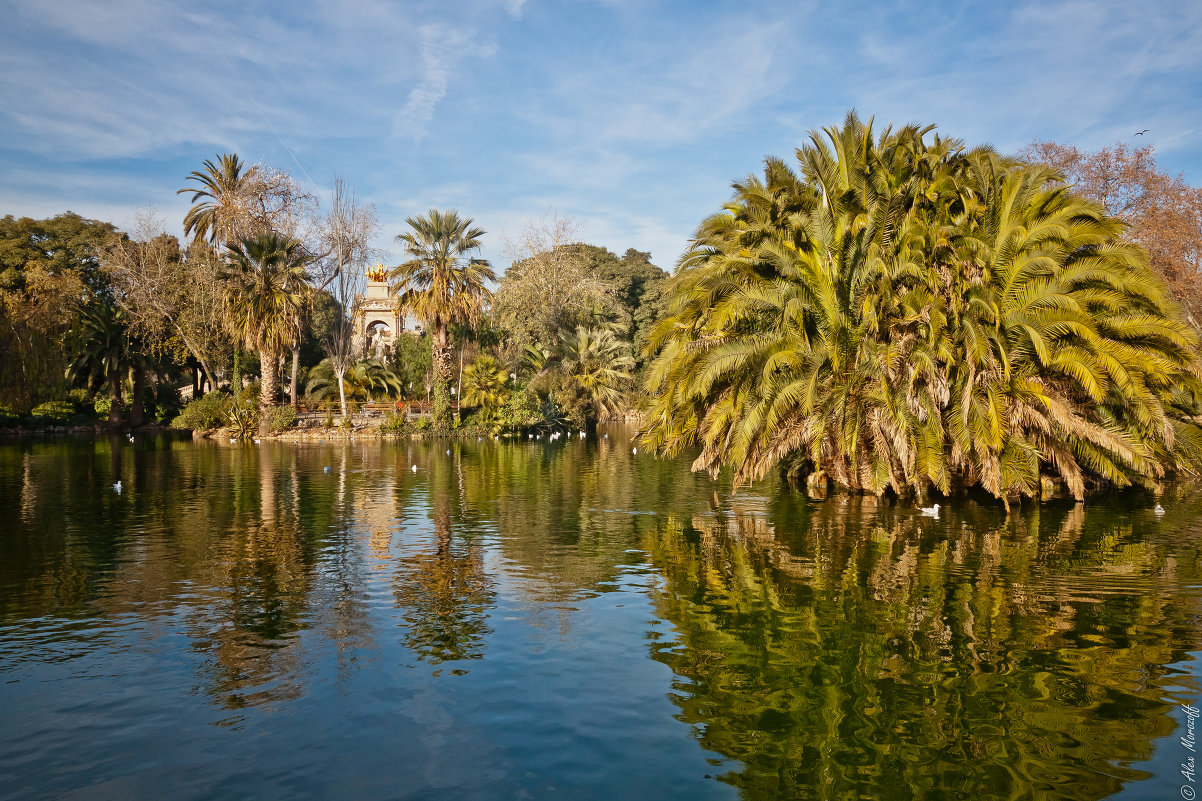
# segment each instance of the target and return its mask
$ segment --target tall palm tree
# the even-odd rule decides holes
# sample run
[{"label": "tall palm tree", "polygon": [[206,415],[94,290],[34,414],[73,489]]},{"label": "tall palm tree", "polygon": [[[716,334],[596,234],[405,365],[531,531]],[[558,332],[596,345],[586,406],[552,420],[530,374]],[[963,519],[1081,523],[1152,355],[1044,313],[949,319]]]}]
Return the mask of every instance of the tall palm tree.
[{"label": "tall palm tree", "polygon": [[195,182],[196,186],[178,189],[177,194],[192,193],[191,206],[184,219],[185,234],[214,244],[218,244],[236,239],[240,234],[245,234],[245,219],[249,212],[248,191],[259,170],[255,165],[248,169],[236,154],[220,154],[217,164],[207,158],[204,162],[204,170],[190,172],[186,179]]},{"label": "tall palm tree", "polygon": [[1119,227],[1101,208],[1075,197],[1048,170],[1003,159],[988,149],[967,151],[956,140],[925,140],[930,128],[887,129],[878,136],[852,113],[843,126],[816,133],[797,154],[800,175],[778,160],[768,160],[763,177],[742,181],[724,211],[703,222],[673,282],[669,312],[649,337],[651,413],[643,435],[646,444],[662,453],[677,453],[695,442],[703,447],[694,467],[713,472],[730,463],[739,482],[759,478],[777,464],[797,475],[825,477],[854,490],[908,492],[975,484],[1004,499],[1039,493],[1043,476],[1057,477],[1079,498],[1088,481],[1153,484],[1168,472],[1202,467],[1202,429],[1193,423],[1202,394],[1194,341],[1139,253],[1119,243]]},{"label": "tall palm tree", "polygon": [[472,218],[461,218],[456,210],[444,212],[432,208],[426,215],[406,219],[411,231],[396,236],[410,259],[391,271],[399,311],[411,313],[421,320],[432,338],[434,410],[433,414],[436,427],[444,431],[450,420],[450,400],[449,389],[452,365],[449,329],[451,324],[477,326],[492,295],[487,283],[497,279],[486,260],[468,257],[470,253],[479,249],[485,230],[473,226]]},{"label": "tall palm tree", "polygon": [[261,365],[260,400],[260,433],[268,433],[269,423],[263,411],[275,404],[278,392],[279,360],[292,339],[295,315],[305,302],[309,288],[305,267],[307,257],[299,241],[274,234],[263,234],[227,245],[226,266],[222,274],[227,324],[232,334],[246,347],[259,352]]}]

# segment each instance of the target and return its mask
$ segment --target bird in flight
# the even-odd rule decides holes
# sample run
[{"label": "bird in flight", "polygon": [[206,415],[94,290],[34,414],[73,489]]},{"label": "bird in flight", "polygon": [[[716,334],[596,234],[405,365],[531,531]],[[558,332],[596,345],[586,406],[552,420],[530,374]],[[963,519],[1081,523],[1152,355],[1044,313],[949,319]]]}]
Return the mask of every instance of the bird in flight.
[{"label": "bird in flight", "polygon": [[1143,130],[1138,132],[1133,135],[1139,136],[1137,135],[1142,135],[1150,131],[1150,129],[1145,129]]}]

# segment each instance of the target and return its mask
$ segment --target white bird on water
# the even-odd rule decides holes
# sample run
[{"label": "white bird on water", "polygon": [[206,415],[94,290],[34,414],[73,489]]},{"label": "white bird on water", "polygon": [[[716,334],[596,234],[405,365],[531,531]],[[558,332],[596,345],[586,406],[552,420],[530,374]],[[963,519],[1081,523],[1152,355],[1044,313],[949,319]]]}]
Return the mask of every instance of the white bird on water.
[{"label": "white bird on water", "polygon": [[331,467],[329,466],[325,466],[323,470],[323,472],[327,474],[331,472]]},{"label": "white bird on water", "polygon": [[637,447],[633,447],[632,450],[632,454],[637,455]]},{"label": "white bird on water", "polygon": [[450,449],[446,450],[446,455],[449,456],[451,455],[451,451],[449,450]]},{"label": "white bird on water", "polygon": [[940,508],[940,504],[936,504],[931,507],[920,507],[921,514],[925,516],[929,516],[937,518],[939,517]]},{"label": "white bird on water", "polygon": [[121,494],[122,490],[122,484],[121,480],[119,480],[111,486],[117,494]]},{"label": "white bird on water", "polygon": [[1158,503],[1153,510],[1155,514],[1159,516],[1165,514],[1165,509]]},{"label": "white bird on water", "polygon": [[413,464],[411,470],[412,468],[412,472],[416,473],[418,470],[418,468],[416,464]]}]

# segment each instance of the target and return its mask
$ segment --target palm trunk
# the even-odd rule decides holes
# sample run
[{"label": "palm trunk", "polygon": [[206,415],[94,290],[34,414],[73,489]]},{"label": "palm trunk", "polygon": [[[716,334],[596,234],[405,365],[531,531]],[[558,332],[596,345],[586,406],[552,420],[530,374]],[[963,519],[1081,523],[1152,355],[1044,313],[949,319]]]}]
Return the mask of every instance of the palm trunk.
[{"label": "palm trunk", "polygon": [[240,347],[235,347],[231,383],[235,396],[241,393],[243,387],[242,380],[242,369],[241,360],[242,352]]},{"label": "palm trunk", "polygon": [[278,354],[264,350],[260,351],[261,373],[260,396],[259,402],[260,412],[259,430],[260,436],[269,433],[270,427],[268,417],[269,411],[275,404],[276,397],[278,393]]},{"label": "palm trunk", "polygon": [[292,345],[292,360],[290,384],[289,401],[294,407],[297,403],[298,379],[299,363],[299,354],[300,348],[299,342]]},{"label": "palm trunk", "polygon": [[452,358],[448,342],[449,338],[446,324],[436,324],[432,344],[432,356],[434,376],[432,414],[435,431],[439,433],[446,433],[450,426],[450,407],[449,384],[452,366]]},{"label": "palm trunk", "polygon": [[144,422],[144,404],[146,384],[146,372],[144,364],[138,363],[133,366],[133,395],[130,413],[130,425],[135,428],[142,426]]},{"label": "palm trunk", "polygon": [[108,419],[109,428],[119,428],[121,424],[121,372],[115,369],[110,372],[109,379],[110,398],[111,404]]}]

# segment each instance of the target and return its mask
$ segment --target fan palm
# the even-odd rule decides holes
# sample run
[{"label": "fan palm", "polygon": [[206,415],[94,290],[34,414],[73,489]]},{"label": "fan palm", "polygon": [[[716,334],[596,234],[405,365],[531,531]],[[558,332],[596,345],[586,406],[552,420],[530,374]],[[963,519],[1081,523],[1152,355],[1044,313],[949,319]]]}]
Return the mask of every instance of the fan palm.
[{"label": "fan palm", "polygon": [[426,215],[406,219],[411,231],[398,235],[396,240],[403,244],[410,259],[391,271],[399,310],[414,315],[422,321],[431,335],[434,379],[435,425],[444,430],[449,423],[449,388],[452,364],[449,331],[450,324],[477,325],[491,296],[487,282],[495,281],[496,277],[487,261],[467,256],[479,248],[485,231],[472,225],[472,218],[461,218],[457,211],[443,212],[432,208]]},{"label": "fan palm", "polygon": [[850,488],[880,493],[978,484],[1002,499],[1037,493],[1041,472],[1060,477],[1079,498],[1087,480],[1154,483],[1168,470],[1189,470],[1199,463],[1200,430],[1191,422],[1200,394],[1194,342],[1138,253],[1118,242],[1119,228],[1100,208],[1072,196],[1047,170],[1003,159],[988,149],[969,150],[915,126],[875,134],[852,113],[843,126],[817,133],[796,153],[801,174],[770,158],[762,176],[739,183],[725,210],[702,223],[673,280],[669,312],[648,338],[648,355],[657,354],[647,384],[654,401],[643,441],[661,453],[677,453],[695,442],[703,447],[694,467],[713,472],[730,463],[739,482],[756,479],[778,464],[796,475],[815,473]]},{"label": "fan palm", "polygon": [[[261,365],[260,409],[274,405],[278,391],[279,363],[281,355],[292,341],[294,318],[306,300],[309,289],[305,267],[307,258],[299,241],[274,234],[264,234],[227,245],[226,266],[222,273],[226,323],[233,335],[246,347],[259,352]],[[269,420],[261,413],[260,432],[268,434]]]},{"label": "fan palm", "polygon": [[236,154],[220,154],[217,164],[207,158],[204,162],[204,170],[190,172],[186,179],[198,185],[177,190],[177,194],[192,193],[191,206],[184,219],[184,234],[213,243],[221,243],[235,239],[239,234],[248,213],[249,189],[255,179],[258,168],[253,166],[247,169]]}]

